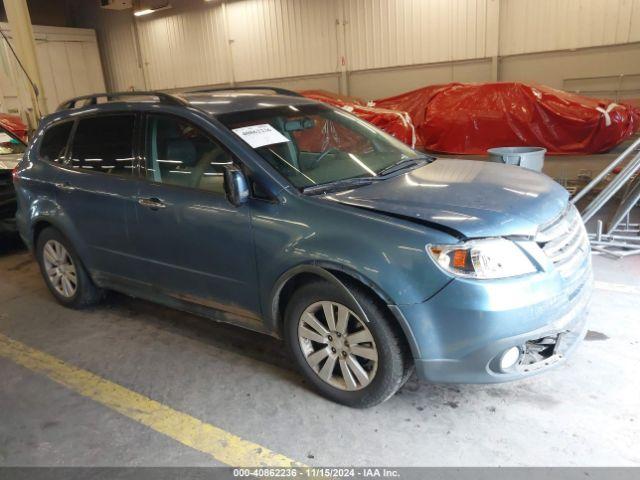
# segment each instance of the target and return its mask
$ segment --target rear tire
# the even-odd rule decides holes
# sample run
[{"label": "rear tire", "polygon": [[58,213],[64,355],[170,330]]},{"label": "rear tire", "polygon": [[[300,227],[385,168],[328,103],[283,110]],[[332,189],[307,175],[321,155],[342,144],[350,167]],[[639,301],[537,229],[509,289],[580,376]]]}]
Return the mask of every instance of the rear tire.
[{"label": "rear tire", "polygon": [[52,227],[46,227],[38,237],[36,247],[36,257],[46,284],[49,289],[58,302],[67,307],[78,309],[90,306],[99,302],[104,297],[104,291],[94,284],[75,250],[67,238],[62,235],[58,230]]},{"label": "rear tire", "polygon": [[[284,329],[285,341],[299,369],[321,395],[338,403],[356,408],[372,407],[390,398],[406,381],[412,369],[405,347],[405,343],[401,334],[389,318],[389,314],[363,289],[357,286],[350,286],[351,297],[340,287],[327,281],[320,280],[301,286],[292,296],[286,308]],[[365,318],[360,318],[361,314],[355,312],[364,312]]]}]

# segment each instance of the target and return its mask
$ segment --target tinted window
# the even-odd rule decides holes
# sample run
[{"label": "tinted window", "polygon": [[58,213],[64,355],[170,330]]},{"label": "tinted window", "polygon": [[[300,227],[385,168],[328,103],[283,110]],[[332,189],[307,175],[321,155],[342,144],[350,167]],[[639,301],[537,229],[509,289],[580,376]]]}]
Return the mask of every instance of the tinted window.
[{"label": "tinted window", "polygon": [[130,175],[133,170],[133,147],[134,115],[107,115],[81,119],[78,124],[72,143],[70,165],[71,167],[119,175]]},{"label": "tinted window", "polygon": [[218,193],[224,195],[224,167],[233,163],[231,154],[224,149],[220,144],[212,140],[199,129],[188,122],[173,117],[150,115],[147,122],[146,143],[146,151],[147,163],[146,175],[149,180],[160,183],[202,189]]},{"label": "tinted window", "polygon": [[41,158],[48,161],[59,161],[64,152],[71,129],[74,123],[71,121],[55,125],[47,129],[42,140],[39,153]]}]

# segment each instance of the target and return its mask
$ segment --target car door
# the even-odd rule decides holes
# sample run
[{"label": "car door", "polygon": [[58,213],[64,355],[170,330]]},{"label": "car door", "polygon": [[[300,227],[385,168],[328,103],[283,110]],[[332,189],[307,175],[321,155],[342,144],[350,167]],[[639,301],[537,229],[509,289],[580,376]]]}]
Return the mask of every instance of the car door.
[{"label": "car door", "polygon": [[140,182],[135,227],[131,232],[135,245],[138,265],[136,269],[141,281],[169,296],[184,301],[225,312],[233,317],[241,317],[245,320],[258,321],[260,317],[257,289],[257,277],[249,205],[235,206],[228,201],[224,187],[224,168],[236,162],[234,156],[219,142],[202,129],[180,117],[157,114],[147,114],[145,123],[143,175],[145,179]]},{"label": "car door", "polygon": [[68,150],[65,156],[55,162],[60,166],[55,181],[57,202],[73,227],[73,232],[66,232],[78,236],[71,241],[82,243],[88,257],[83,259],[94,275],[109,275],[116,279],[130,277],[129,259],[133,253],[128,234],[127,226],[135,212],[137,189],[137,170],[134,166],[134,135],[138,118],[134,113],[102,114],[79,118],[74,125]]}]

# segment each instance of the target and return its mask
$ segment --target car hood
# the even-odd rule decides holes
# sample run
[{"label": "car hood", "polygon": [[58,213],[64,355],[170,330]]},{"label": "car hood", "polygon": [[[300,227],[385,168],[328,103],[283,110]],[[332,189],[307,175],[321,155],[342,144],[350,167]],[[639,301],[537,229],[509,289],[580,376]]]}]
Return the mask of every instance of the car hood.
[{"label": "car hood", "polygon": [[400,175],[352,190],[329,195],[325,198],[349,205],[413,219],[426,223],[437,224],[457,232],[468,238],[521,235],[534,236],[540,225],[550,221],[562,213],[567,204],[568,192],[547,176],[524,168],[496,163],[451,159],[438,159],[429,164]]}]

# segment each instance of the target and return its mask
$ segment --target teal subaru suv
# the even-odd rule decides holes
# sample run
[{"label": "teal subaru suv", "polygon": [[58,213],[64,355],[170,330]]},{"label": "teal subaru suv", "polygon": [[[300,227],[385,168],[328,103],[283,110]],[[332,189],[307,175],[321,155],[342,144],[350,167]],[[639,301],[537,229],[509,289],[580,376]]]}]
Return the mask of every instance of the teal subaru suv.
[{"label": "teal subaru suv", "polygon": [[353,407],[369,407],[390,398],[415,370],[419,378],[430,382],[481,383],[521,379],[561,364],[584,336],[592,279],[589,243],[581,218],[562,187],[543,174],[517,167],[487,162],[434,158],[414,150],[349,113],[280,89],[254,87],[181,93],[135,92],[99,94],[71,99],[42,121],[14,175],[18,206],[17,223],[22,238],[34,252],[49,290],[61,304],[77,309],[98,302],[109,289],[284,339],[294,362],[313,387],[328,398]]}]

